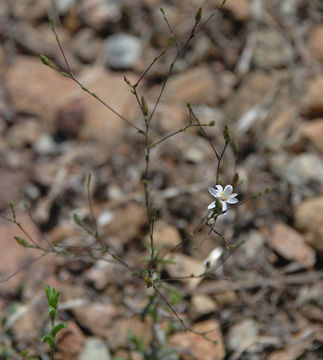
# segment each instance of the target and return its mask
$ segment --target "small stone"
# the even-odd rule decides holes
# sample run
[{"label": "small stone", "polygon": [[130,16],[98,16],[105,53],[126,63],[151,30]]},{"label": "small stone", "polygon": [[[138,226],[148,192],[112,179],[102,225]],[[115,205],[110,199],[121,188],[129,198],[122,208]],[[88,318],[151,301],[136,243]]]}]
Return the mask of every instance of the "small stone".
[{"label": "small stone", "polygon": [[187,110],[183,105],[170,103],[170,104],[165,103],[161,103],[159,107],[157,108],[156,113],[156,125],[164,132],[168,133],[176,131],[186,125],[186,120]]},{"label": "small stone", "polygon": [[[26,235],[15,225],[0,219],[0,237],[1,241],[0,262],[0,280],[3,280],[28,264],[40,255],[34,249],[28,249],[20,245],[15,241],[14,236],[18,236],[26,238]],[[5,283],[1,285],[1,295],[9,294],[12,296],[17,294],[24,282],[26,283],[35,277],[35,264],[37,268],[37,277],[42,273],[42,267],[46,262],[47,266],[47,272],[49,268],[48,265],[49,264],[48,257],[46,257],[37,261],[32,265],[27,267],[13,276]],[[39,232],[31,221],[28,216],[20,213],[16,213],[17,218],[23,227],[30,235],[37,244],[41,241]],[[9,212],[6,216],[10,217]]]},{"label": "small stone", "polygon": [[228,349],[231,351],[239,352],[240,353],[244,351],[252,351],[252,348],[257,344],[258,338],[258,326],[255,320],[251,319],[245,319],[236,325],[232,326],[229,331],[227,335],[227,341],[226,341]]},{"label": "small stone", "polygon": [[0,212],[6,209],[8,209],[8,205],[11,200],[15,202],[20,200],[18,189],[24,185],[28,180],[27,174],[22,171],[12,170],[0,167],[0,177],[1,181],[0,194]]},{"label": "small stone", "polygon": [[245,239],[245,242],[241,248],[241,251],[243,251],[245,255],[246,260],[250,261],[258,259],[259,253],[263,248],[265,240],[263,236],[259,231],[253,230],[247,234],[243,236],[243,239]]},{"label": "small stone", "polygon": [[[199,163],[213,157],[214,153],[210,145],[204,138],[193,136],[189,134],[185,134],[183,137],[179,135],[173,143],[175,147],[178,152],[178,156],[186,161],[194,163]],[[169,143],[165,142],[163,149],[167,153],[168,151],[173,153],[172,155],[174,156],[174,154],[172,147],[169,147]]]},{"label": "small stone", "polygon": [[78,307],[72,310],[74,315],[76,319],[81,325],[89,330],[94,334],[102,337],[106,336],[107,332],[113,321],[113,318],[117,315],[119,310],[116,306],[112,304],[107,304],[96,303],[86,306]]},{"label": "small stone", "polygon": [[208,314],[217,310],[217,306],[214,300],[212,300],[209,296],[200,294],[196,295],[194,295],[191,300],[191,304],[192,308],[191,309],[191,313],[192,315],[195,319]]},{"label": "small stone", "polygon": [[302,136],[306,139],[313,145],[316,150],[323,154],[323,118],[321,119],[316,119],[308,122],[302,127],[301,132]]},{"label": "small stone", "polygon": [[116,264],[112,262],[108,262],[103,260],[97,260],[92,268],[87,271],[85,275],[86,280],[87,280],[92,283],[95,288],[99,291],[101,291],[105,289],[107,285],[116,281]]},{"label": "small stone", "polygon": [[[43,65],[39,59],[32,58],[31,56],[18,56],[10,67],[6,75],[6,82],[7,86],[14,110],[18,113],[24,113],[33,115],[40,119],[51,122],[57,110],[75,90],[75,84],[64,77],[60,74]],[[26,91],[20,84],[28,84],[28,91]]]},{"label": "small stone", "polygon": [[129,335],[131,332],[140,338],[144,338],[145,347],[147,346],[151,340],[151,324],[148,323],[148,321],[142,322],[139,316],[129,318],[118,318],[114,320],[112,324],[108,327],[106,338],[108,341],[109,347],[114,351],[121,348],[129,346]]},{"label": "small stone", "polygon": [[128,34],[122,33],[118,33],[120,34],[113,35],[106,39],[104,44],[105,50],[105,55],[106,63],[110,68],[114,69],[123,70],[132,69],[141,55],[142,49],[142,44],[140,39],[134,36]]},{"label": "small stone", "polygon": [[85,1],[82,1],[79,6],[79,10],[80,16],[83,20],[86,25],[95,30],[99,31],[104,29],[110,25],[119,21],[122,15],[121,10],[121,2],[116,0],[89,0]]},{"label": "small stone", "polygon": [[85,108],[83,103],[79,101],[65,104],[58,109],[56,119],[56,131],[58,135],[64,138],[76,138],[79,133],[85,117]]},{"label": "small stone", "polygon": [[291,45],[287,40],[282,34],[276,30],[268,28],[270,29],[259,30],[255,33],[256,43],[254,52],[253,57],[253,61],[256,66],[263,69],[268,69],[274,67],[280,67],[285,66],[292,62],[294,57],[293,49]]},{"label": "small stone", "polygon": [[190,289],[194,288],[200,283],[201,279],[199,278],[189,278],[192,274],[197,275],[203,274],[204,270],[203,262],[195,259],[186,255],[181,254],[177,253],[179,254],[174,254],[169,257],[173,262],[172,264],[166,264],[166,269],[168,273],[169,273],[171,277],[184,276],[188,277],[188,279],[183,279],[184,282],[188,282]]},{"label": "small stone", "polygon": [[297,229],[307,232],[310,236],[308,240],[314,248],[318,250],[323,253],[323,216],[322,218],[323,210],[323,196],[319,196],[305,200],[297,207],[294,214],[295,220],[295,225]]},{"label": "small stone", "polygon": [[199,104],[216,105],[219,91],[217,83],[213,74],[208,67],[200,66],[180,74],[174,76],[169,79],[167,86],[163,95],[163,100],[167,102],[168,101],[183,103]]},{"label": "small stone", "polygon": [[97,38],[95,33],[93,29],[87,28],[82,29],[74,36],[72,46],[76,54],[80,59],[86,63],[90,63],[95,60],[99,52],[101,45],[101,41]]},{"label": "small stone", "polygon": [[315,59],[319,61],[323,62],[323,25],[320,23],[313,27],[310,33],[308,45],[311,56]]},{"label": "small stone", "polygon": [[54,2],[57,10],[60,15],[64,15],[68,13],[71,8],[72,8],[75,3],[75,0],[55,0]]},{"label": "small stone", "polygon": [[295,124],[297,117],[295,110],[291,106],[279,112],[280,113],[274,118],[273,118],[266,132],[265,141],[268,148],[273,151],[278,151],[283,148],[290,133],[292,129]]},{"label": "small stone", "polygon": [[309,79],[306,90],[301,102],[301,109],[303,113],[309,116],[321,115],[323,112],[323,101],[322,97],[323,89],[323,76],[318,76],[312,79]]},{"label": "small stone", "polygon": [[301,288],[297,298],[297,301],[298,305],[310,304],[313,303],[317,305],[322,308],[323,308],[323,283],[319,283],[311,286],[304,286]]},{"label": "small stone", "polygon": [[92,338],[87,339],[85,343],[84,347],[77,359],[80,360],[110,360],[111,358],[110,352],[106,342],[99,338],[94,337],[90,337]]},{"label": "small stone", "polygon": [[[202,333],[206,332],[206,336],[212,341],[208,341],[198,334],[190,332],[184,332],[176,333],[170,337],[169,342],[169,346],[174,346],[183,357],[183,360],[187,358],[185,354],[189,352],[192,353],[192,357],[188,357],[188,359],[219,360],[223,360],[225,356],[225,348],[223,342],[221,328],[220,324],[215,320],[208,320],[203,322],[197,323],[192,329],[197,332]],[[216,343],[211,343],[213,341]],[[181,353],[181,349],[183,349]]]},{"label": "small stone", "polygon": [[6,322],[5,328],[8,332],[9,329],[13,334],[14,339],[19,342],[28,343],[37,341],[43,325],[44,317],[44,313],[41,314],[39,309],[41,306],[38,299],[38,309],[32,304],[26,305],[18,304],[14,304],[11,309],[11,314],[7,317]]},{"label": "small stone", "polygon": [[229,10],[232,14],[235,20],[242,22],[248,21],[250,19],[251,15],[251,5],[250,1],[246,0],[237,0],[233,1],[229,1],[225,3],[224,9]]},{"label": "small stone", "polygon": [[225,107],[227,115],[233,120],[236,121],[254,107],[264,102],[269,90],[273,83],[273,77],[265,72],[255,71],[250,74],[241,85],[237,91],[229,99]]},{"label": "small stone", "polygon": [[[98,102],[98,100],[89,95],[84,92],[83,98],[85,109],[84,125],[81,128],[79,138],[84,141],[94,141],[98,147],[102,147],[106,150],[116,142],[126,126],[124,121],[104,106]],[[107,70],[100,70],[99,76],[95,78],[94,82],[89,84],[85,83],[84,85],[89,87],[90,90],[99,96],[126,118],[130,121],[134,120],[138,113],[138,105],[133,95],[130,93],[129,88],[122,79],[119,74],[115,74]],[[86,78],[93,75],[93,70],[86,70],[83,75]],[[132,74],[126,74],[127,78],[132,79]]]},{"label": "small stone", "polygon": [[74,321],[69,320],[68,323],[67,328],[63,329],[57,334],[56,339],[56,348],[57,354],[55,355],[55,359],[59,360],[74,359],[81,351],[84,341],[84,336],[81,330],[78,326]]},{"label": "small stone", "polygon": [[52,137],[48,134],[47,133],[43,133],[34,143],[32,147],[34,151],[41,155],[52,155],[57,153],[58,152],[58,148]]},{"label": "small stone", "polygon": [[114,220],[106,226],[102,227],[101,233],[104,235],[114,236],[119,239],[122,244],[127,244],[133,239],[137,237],[140,233],[141,228],[146,222],[146,211],[144,207],[134,203],[130,203],[125,209],[116,210],[114,214]]},{"label": "small stone", "polygon": [[99,226],[105,226],[109,224],[114,218],[114,215],[112,211],[107,210],[107,211],[102,212],[99,216],[97,220],[98,227]]},{"label": "small stone", "polygon": [[308,152],[304,152],[292,158],[282,153],[279,157],[275,154],[271,159],[271,164],[273,171],[277,173],[281,177],[287,181],[291,184],[301,187],[308,185],[311,181],[315,181],[318,183],[320,183],[323,177],[323,165],[319,157],[312,153]]},{"label": "small stone", "polygon": [[288,260],[292,260],[297,262],[306,268],[312,268],[315,263],[315,253],[313,249],[307,245],[302,236],[297,232],[293,229],[281,222],[276,222],[273,226],[272,232],[268,232],[267,237],[270,245],[283,257]]},{"label": "small stone", "polygon": [[41,134],[43,130],[41,123],[37,119],[33,118],[29,118],[19,122],[10,128],[7,134],[8,141],[12,147],[19,148],[23,148],[32,144],[37,140]]},{"label": "small stone", "polygon": [[[181,237],[179,231],[175,226],[168,224],[162,220],[158,220],[155,224],[154,229],[154,237],[153,235],[154,243],[154,247],[155,245],[157,250],[158,249],[172,248],[181,243]],[[151,241],[147,238],[146,242],[147,241]]]}]

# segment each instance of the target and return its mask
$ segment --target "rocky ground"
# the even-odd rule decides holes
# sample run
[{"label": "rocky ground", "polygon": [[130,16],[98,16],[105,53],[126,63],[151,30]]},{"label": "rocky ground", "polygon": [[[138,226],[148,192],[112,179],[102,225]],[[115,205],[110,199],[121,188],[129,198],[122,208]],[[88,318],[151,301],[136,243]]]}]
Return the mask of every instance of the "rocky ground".
[{"label": "rocky ground", "polygon": [[[15,224],[0,218],[0,278],[13,277],[0,283],[0,359],[21,359],[20,351],[27,348],[32,356],[49,359],[47,346],[39,341],[49,328],[44,287],[49,284],[62,292],[60,319],[68,322],[68,328],[59,334],[56,359],[135,359],[191,359],[205,360],[264,359],[268,360],[323,359],[323,287],[322,282],[323,214],[323,5],[321,0],[230,0],[197,35],[178,58],[152,122],[150,135],[152,143],[189,124],[188,101],[203,124],[215,120],[215,126],[206,128],[208,136],[219,153],[223,147],[222,130],[226,124],[230,127],[233,140],[239,144],[237,170],[240,180],[235,189],[241,204],[218,218],[216,229],[233,248],[226,250],[223,238],[210,233],[206,225],[192,239],[189,234],[198,224],[212,198],[206,189],[216,185],[216,158],[208,141],[197,126],[168,139],[151,150],[149,180],[152,202],[157,210],[154,237],[156,246],[169,250],[184,240],[185,244],[165,257],[174,261],[161,272],[164,278],[203,272],[203,262],[215,248],[225,250],[216,272],[217,280],[203,279],[177,280],[170,289],[163,282],[158,288],[190,328],[202,332],[215,329],[210,335],[217,345],[192,332],[185,333],[165,302],[157,296],[159,320],[154,327],[148,314],[142,322],[143,311],[154,293],[140,278],[106,255],[94,256],[94,239],[72,221],[74,212],[85,222],[91,225],[86,184],[87,173],[93,174],[90,189],[99,231],[106,245],[128,264],[140,270],[147,267],[149,237],[142,180],[145,172],[145,138],[70,80],[41,63],[38,55],[45,54],[56,67],[67,73],[67,68],[48,21],[51,15],[72,71],[78,80],[138,127],[144,128],[141,111],[123,76],[134,83],[167,45],[170,30],[159,9],[163,8],[176,40],[150,70],[138,87],[138,93],[144,94],[151,112],[178,46],[184,44],[192,28],[196,11],[202,5],[205,20],[215,8],[217,1],[105,0],[1,0],[0,6],[0,213],[9,218],[8,202],[14,201],[19,222],[43,248],[52,243],[72,247],[70,253],[48,253],[22,247],[15,242],[14,235],[23,236]],[[220,174],[224,183],[230,183],[235,171],[234,153],[230,145],[223,158]],[[270,193],[253,200],[251,196],[268,188],[273,188]],[[19,187],[30,206],[29,212],[23,208]],[[159,355],[146,355],[159,343]],[[129,339],[129,330],[136,334],[138,342]]]}]

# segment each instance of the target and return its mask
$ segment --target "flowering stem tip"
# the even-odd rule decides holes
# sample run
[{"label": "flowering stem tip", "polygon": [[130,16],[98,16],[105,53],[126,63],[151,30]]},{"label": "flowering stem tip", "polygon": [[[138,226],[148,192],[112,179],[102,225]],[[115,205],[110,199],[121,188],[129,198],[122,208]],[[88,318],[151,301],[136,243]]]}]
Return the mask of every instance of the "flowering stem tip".
[{"label": "flowering stem tip", "polygon": [[[239,194],[233,192],[233,188],[231,185],[227,185],[224,189],[221,185],[216,185],[216,188],[209,187],[208,190],[212,196],[214,196],[221,203],[222,207],[222,211],[225,212],[227,211],[227,204],[234,204],[238,203],[238,199],[235,197]],[[212,209],[216,208],[216,201],[213,201],[210,205],[209,203],[208,209]]]}]

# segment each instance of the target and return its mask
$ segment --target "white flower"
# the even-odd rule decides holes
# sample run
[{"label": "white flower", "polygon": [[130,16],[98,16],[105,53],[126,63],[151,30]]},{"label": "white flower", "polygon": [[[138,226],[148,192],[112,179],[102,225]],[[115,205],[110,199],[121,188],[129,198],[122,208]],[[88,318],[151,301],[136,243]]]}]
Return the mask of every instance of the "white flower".
[{"label": "white flower", "polygon": [[[214,196],[217,200],[221,202],[222,206],[222,211],[226,213],[227,207],[227,203],[230,204],[234,204],[238,203],[238,199],[236,199],[237,193],[232,193],[233,189],[232,185],[227,185],[224,189],[224,191],[222,185],[216,185],[216,189],[209,187],[208,190],[212,196]],[[208,209],[212,209],[216,207],[216,201],[213,201],[208,207]]]}]

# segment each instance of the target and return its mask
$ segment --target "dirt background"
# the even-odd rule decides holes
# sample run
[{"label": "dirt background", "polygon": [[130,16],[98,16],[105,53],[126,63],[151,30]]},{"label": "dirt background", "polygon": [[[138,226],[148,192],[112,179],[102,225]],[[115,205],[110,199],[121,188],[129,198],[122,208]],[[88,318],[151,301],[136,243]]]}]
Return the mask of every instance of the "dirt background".
[{"label": "dirt background", "polygon": [[[44,286],[50,284],[62,292],[60,319],[68,322],[68,329],[61,333],[57,347],[57,359],[196,359],[200,360],[249,359],[286,360],[323,359],[323,288],[322,281],[323,227],[323,95],[323,2],[318,0],[230,0],[192,41],[177,60],[151,124],[151,141],[156,141],[188,125],[190,117],[185,103],[190,102],[202,124],[215,120],[215,126],[205,129],[218,152],[223,148],[222,130],[226,124],[231,128],[232,139],[239,144],[237,170],[240,180],[235,188],[241,205],[219,217],[216,228],[230,245],[244,244],[228,251],[222,238],[208,233],[207,225],[191,239],[189,234],[200,221],[212,199],[206,188],[214,186],[217,162],[209,143],[196,126],[163,142],[151,151],[149,180],[152,201],[157,210],[155,245],[168,249],[185,240],[184,246],[167,256],[177,263],[164,267],[163,278],[199,273],[213,249],[224,249],[215,273],[217,280],[185,280],[172,283],[181,295],[161,284],[159,288],[190,328],[200,331],[216,330],[209,334],[217,341],[216,345],[193,333],[184,333],[163,301],[158,296],[160,321],[153,329],[149,315],[143,323],[140,317],[153,292],[137,277],[107,256],[95,260],[94,240],[72,220],[74,213],[91,226],[86,187],[87,173],[92,173],[91,192],[99,231],[106,245],[131,266],[142,270],[146,267],[148,236],[142,179],[145,171],[144,138],[70,80],[42,64],[38,55],[45,54],[56,68],[67,71],[63,58],[49,25],[48,16],[52,16],[71,69],[78,80],[138,127],[143,128],[142,113],[122,76],[134,83],[167,44],[171,33],[158,8],[163,7],[178,44],[184,44],[192,28],[196,11],[202,5],[204,20],[215,10],[217,1],[103,0],[22,0],[0,0],[0,213],[10,217],[8,202],[14,200],[19,222],[43,248],[50,242],[74,247],[70,254],[49,254],[38,259],[42,252],[18,246],[13,237],[21,234],[14,224],[0,219],[0,279],[14,274],[11,279],[0,283],[0,359],[21,359],[19,352],[27,348],[33,356],[49,359],[46,345],[39,343],[39,339],[49,328]],[[175,42],[145,76],[137,91],[144,95],[151,110],[177,50]],[[220,175],[225,184],[231,183],[235,170],[234,151],[228,146],[223,159]],[[129,330],[145,338],[146,358],[129,339]],[[152,338],[153,334],[166,334],[171,321],[175,330],[163,341]],[[18,191],[19,187],[30,206],[31,220],[23,206]],[[272,192],[251,201],[252,194],[263,192],[269,186]],[[155,345],[159,350],[148,357]],[[14,273],[27,264],[26,270]]]}]

